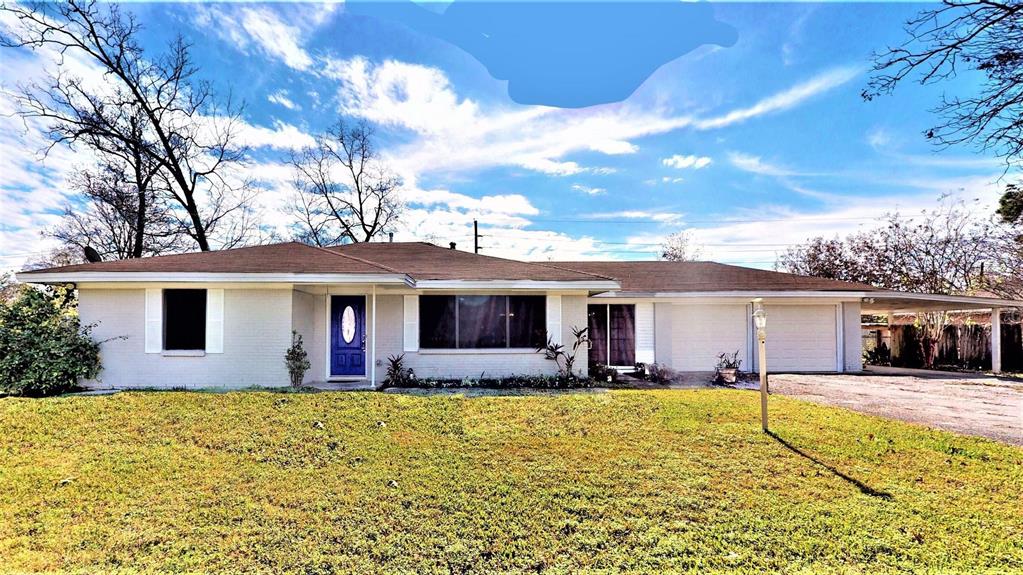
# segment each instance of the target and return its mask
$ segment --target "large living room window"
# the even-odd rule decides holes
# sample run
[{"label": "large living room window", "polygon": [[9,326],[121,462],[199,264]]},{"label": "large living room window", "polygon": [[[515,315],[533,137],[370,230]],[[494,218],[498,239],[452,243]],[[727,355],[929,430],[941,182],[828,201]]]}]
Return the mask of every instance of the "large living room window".
[{"label": "large living room window", "polygon": [[420,347],[428,349],[483,349],[506,348],[536,348],[545,342],[546,310],[546,298],[542,296],[522,296],[486,295],[452,296],[420,296]]},{"label": "large living room window", "polygon": [[204,350],[206,343],[206,321],[207,291],[203,289],[164,289],[163,295],[164,350]]}]

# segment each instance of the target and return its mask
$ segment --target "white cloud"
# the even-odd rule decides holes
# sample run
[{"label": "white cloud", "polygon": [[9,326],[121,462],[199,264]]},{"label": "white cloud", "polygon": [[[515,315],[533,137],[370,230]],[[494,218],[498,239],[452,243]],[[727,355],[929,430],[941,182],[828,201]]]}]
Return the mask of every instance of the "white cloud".
[{"label": "white cloud", "polygon": [[674,155],[670,157],[662,159],[662,165],[679,169],[701,169],[711,164],[713,160],[709,157],[692,155]]},{"label": "white cloud", "polygon": [[745,121],[755,117],[792,108],[815,96],[833,89],[849,82],[859,75],[861,71],[859,67],[849,66],[829,70],[793,87],[759,101],[752,106],[735,110],[720,116],[695,121],[695,128],[702,130],[720,128]]},{"label": "white cloud", "polygon": [[878,127],[869,131],[867,135],[867,141],[870,146],[876,150],[887,148],[892,143],[893,138],[890,132],[883,128]]},{"label": "white cloud", "polygon": [[[693,220],[686,228],[691,231],[695,244],[702,247],[702,259],[753,267],[771,269],[777,259],[788,247],[803,243],[814,237],[840,237],[880,225],[886,213],[895,212],[908,219],[919,215],[922,210],[936,208],[942,194],[967,201],[976,213],[992,213],[1002,190],[992,178],[957,179],[947,180],[920,181],[920,191],[885,197],[883,204],[857,196],[842,196],[825,192],[831,201],[824,210],[815,211],[796,209],[782,205],[765,204],[734,208],[725,215],[708,215]],[[638,251],[631,257],[649,257],[670,232],[660,233],[650,232],[631,235],[625,241],[629,249]]]},{"label": "white cloud", "polygon": [[576,191],[592,196],[606,194],[606,188],[595,187],[591,187],[579,184],[573,184],[571,187],[572,190]]},{"label": "white cloud", "polygon": [[335,3],[308,5],[302,10],[289,10],[286,15],[284,11],[267,7],[197,7],[195,20],[201,29],[210,31],[234,44],[235,48],[245,53],[253,49],[296,70],[310,71],[315,60],[304,48],[304,39],[327,21],[337,8]]},{"label": "white cloud", "polygon": [[586,218],[596,220],[649,220],[653,222],[665,224],[681,222],[685,214],[674,212],[651,211],[645,210],[623,210],[625,211],[611,212],[590,213],[583,216]]},{"label": "white cloud", "polygon": [[289,97],[288,91],[281,89],[274,92],[267,97],[268,101],[275,104],[280,105],[290,110],[299,110],[302,108],[292,100]]},{"label": "white cloud", "polygon": [[685,180],[680,177],[671,177],[665,176],[661,179],[662,183],[671,184],[676,184],[681,183]]},{"label": "white cloud", "polygon": [[781,177],[807,175],[811,174],[796,171],[764,161],[760,157],[740,152],[732,152],[728,154],[729,162],[735,167],[746,172],[762,175]]},{"label": "white cloud", "polygon": [[404,170],[418,174],[432,172],[461,172],[501,166],[519,167],[553,175],[571,175],[604,169],[584,166],[565,158],[571,154],[590,151],[610,155],[633,153],[639,148],[632,140],[692,126],[702,129],[721,127],[769,113],[791,108],[807,99],[852,79],[857,71],[847,68],[830,70],[810,80],[761,101],[754,106],[703,119],[678,114],[663,105],[643,105],[627,102],[578,110],[514,106],[484,108],[478,101],[458,96],[444,72],[435,68],[391,60],[374,63],[361,56],[343,60],[327,60],[324,74],[337,80],[342,112],[387,126],[408,130],[418,136],[412,142],[388,151],[388,157]]},{"label": "white cloud", "polygon": [[254,148],[269,148],[281,150],[297,149],[314,145],[315,141],[313,137],[293,125],[276,120],[272,127],[258,126],[242,122],[238,127],[239,143]]}]

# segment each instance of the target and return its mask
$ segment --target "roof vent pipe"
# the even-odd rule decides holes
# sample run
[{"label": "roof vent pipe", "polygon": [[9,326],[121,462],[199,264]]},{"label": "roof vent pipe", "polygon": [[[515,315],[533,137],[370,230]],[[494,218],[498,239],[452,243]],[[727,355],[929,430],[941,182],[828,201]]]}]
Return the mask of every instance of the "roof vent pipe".
[{"label": "roof vent pipe", "polygon": [[388,235],[388,239],[389,243],[393,243],[393,238],[394,234],[393,232],[389,232]]},{"label": "roof vent pipe", "polygon": [[455,250],[456,248],[456,242],[449,242],[449,247],[451,250]]}]

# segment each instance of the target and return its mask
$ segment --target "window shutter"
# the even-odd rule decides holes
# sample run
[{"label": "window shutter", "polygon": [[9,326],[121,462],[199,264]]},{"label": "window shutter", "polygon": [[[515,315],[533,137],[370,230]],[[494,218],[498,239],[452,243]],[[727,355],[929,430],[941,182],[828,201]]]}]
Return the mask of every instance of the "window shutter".
[{"label": "window shutter", "polygon": [[163,314],[162,289],[145,289],[145,353],[161,353],[163,346]]},{"label": "window shutter", "polygon": [[419,349],[419,295],[405,295],[403,309],[404,318],[403,349],[406,352],[417,352]]},{"label": "window shutter", "polygon": [[635,320],[636,340],[635,361],[638,362],[648,364],[655,362],[655,337],[654,314],[654,303],[637,303],[635,307]]},{"label": "window shutter", "polygon": [[224,289],[207,289],[206,318],[206,338],[205,349],[206,353],[223,353],[223,343],[224,323],[223,319],[224,311]]},{"label": "window shutter", "polygon": [[548,338],[556,344],[560,344],[563,340],[562,333],[562,296],[558,295],[548,295],[546,298],[546,329]]}]

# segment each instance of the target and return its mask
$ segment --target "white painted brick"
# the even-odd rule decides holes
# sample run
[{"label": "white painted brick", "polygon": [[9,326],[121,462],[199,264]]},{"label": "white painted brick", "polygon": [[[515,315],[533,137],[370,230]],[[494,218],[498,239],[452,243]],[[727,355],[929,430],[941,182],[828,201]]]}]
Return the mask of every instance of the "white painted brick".
[{"label": "white painted brick", "polygon": [[289,384],[283,355],[289,345],[292,322],[292,292],[288,290],[256,289],[227,289],[224,296],[224,353],[198,357],[166,357],[160,354],[145,354],[145,289],[81,289],[79,293],[79,314],[85,324],[97,324],[93,334],[96,340],[105,341],[101,346],[101,358],[104,368],[96,381],[85,383],[93,387],[161,387],[216,387],[281,386]]}]

